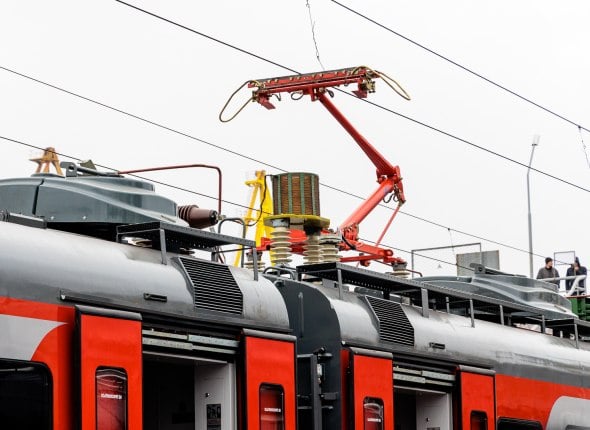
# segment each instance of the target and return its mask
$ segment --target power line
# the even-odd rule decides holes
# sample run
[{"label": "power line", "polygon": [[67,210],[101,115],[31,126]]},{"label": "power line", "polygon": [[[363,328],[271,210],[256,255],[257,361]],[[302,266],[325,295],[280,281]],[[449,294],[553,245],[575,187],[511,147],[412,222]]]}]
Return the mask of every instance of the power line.
[{"label": "power line", "polygon": [[[2,66],[0,68],[4,70],[37,83],[89,102],[124,115],[182,136],[197,142],[202,143],[242,158],[250,160],[285,173],[284,169],[229,149],[219,145],[214,144],[205,140],[131,113],[114,107],[60,87],[15,71]],[[449,229],[458,233],[504,247],[510,249],[528,254],[528,250],[477,235],[461,230],[449,227],[426,218],[403,211],[400,211],[400,213],[411,218],[445,229]],[[360,200],[364,200],[366,198],[361,196],[328,184],[320,183],[324,187]],[[32,148],[43,150],[43,148],[17,141],[13,139],[2,137],[3,139],[28,146]],[[201,194],[190,190],[186,190],[164,183],[159,183],[162,185],[183,190],[192,193]],[[57,154],[78,160],[80,159],[63,154]],[[379,206],[392,210],[392,208],[381,204]],[[248,207],[234,203],[228,202],[233,205]],[[539,257],[544,257],[543,255],[537,254],[532,254]],[[108,167],[98,165],[103,168],[111,169]],[[211,195],[206,197],[214,199]]]},{"label": "power line", "polygon": [[[590,193],[590,189],[584,187],[539,169],[532,167],[530,167],[525,163],[519,161],[475,143],[451,133],[398,112],[386,107],[370,101],[366,99],[358,99],[371,105],[417,124],[448,137],[485,152],[489,154],[502,159],[506,161],[531,170],[544,176],[586,192]],[[357,98],[355,95],[342,90],[340,91],[352,97]]]},{"label": "power line", "polygon": [[[430,260],[445,264],[451,266],[466,269],[471,271],[474,269],[464,266],[460,265],[457,263],[450,262],[445,260],[423,254],[418,253],[414,252],[401,248],[388,245],[382,243],[381,245],[399,252],[401,252]],[[365,239],[361,239],[362,241],[370,243],[377,245],[375,241]]]},{"label": "power line", "polygon": [[[366,99],[360,99],[360,100],[373,106],[434,131],[500,158],[555,180],[586,192],[590,193],[590,189],[581,186],[569,181],[533,167],[530,167],[526,164],[518,161],[500,153],[496,152],[446,131],[418,120]],[[297,74],[301,73],[289,67],[285,66],[244,49],[235,46],[226,42],[221,41],[166,18],[120,0],[114,0],[125,5],[156,18],[212,40],[243,53],[251,56]],[[358,97],[341,89],[337,88],[335,89],[358,100]]]},{"label": "power line", "polygon": [[332,2],[354,14],[395,35],[418,47],[455,66],[470,74],[475,76],[504,91],[562,120],[570,124],[589,132],[589,129],[546,107],[500,84],[449,58],[402,34],[355,10],[343,4],[336,0],[331,0]]},{"label": "power line", "polygon": [[[284,172],[286,171],[278,167],[226,148],[188,134],[156,122],[108,105],[70,91],[20,73],[2,66],[0,66],[1,69],[55,89],[133,118],[180,135],[241,157]],[[173,24],[226,46],[285,69],[295,73],[300,73],[295,70],[240,48],[179,24],[157,15],[119,0],[115,0],[121,3],[148,14],[162,20]],[[363,101],[396,115],[400,116],[436,131],[485,151],[514,162],[522,166],[527,167],[523,164],[468,141],[404,115],[390,109],[364,99]],[[528,251],[522,249],[514,246],[505,244],[460,230],[452,228],[450,229],[462,234],[502,246],[528,254]],[[449,229],[449,227],[416,215],[401,211],[405,215],[445,229]],[[364,197],[359,196],[344,190],[322,183],[323,186],[359,199],[364,200]],[[581,189],[585,191],[590,191],[556,177],[553,178],[560,180]],[[553,176],[532,167],[531,170],[553,177]],[[353,95],[341,90],[340,91],[351,96]],[[538,254],[534,254],[538,256],[542,256]]]},{"label": "power line", "polygon": [[[193,194],[217,200],[216,197],[167,183],[155,180],[134,174],[127,175],[155,183],[164,186],[183,191]],[[0,139],[14,143],[34,149],[44,150],[44,148],[15,139],[0,135]],[[65,158],[81,161],[82,159],[72,155],[61,152],[55,151],[55,154]],[[251,208],[245,205],[222,199],[222,202],[243,208],[260,210],[256,208]],[[425,258],[452,265],[456,264],[421,254],[414,254]],[[96,163],[94,165],[115,172],[119,170],[109,166]],[[409,251],[399,248],[388,246],[390,248],[402,252],[411,253]],[[376,243],[369,240],[363,239],[365,242]]]},{"label": "power line", "polygon": [[[218,197],[213,196],[168,183],[156,180],[135,174],[127,174],[130,176],[147,181],[160,185],[171,188],[214,200],[218,200]],[[0,139],[14,143],[34,149],[43,150],[46,148],[44,148],[31,144],[15,139],[0,135]],[[252,209],[259,210],[256,208],[251,208],[245,205],[237,203],[227,200],[221,199],[221,202],[247,209]],[[78,161],[82,161],[82,159],[62,152],[54,151],[59,156]],[[96,163],[94,165],[109,170],[117,172],[119,170],[112,167]]]},{"label": "power line", "polygon": [[306,6],[308,9],[309,18],[312,36],[312,38],[315,48],[315,52],[316,58],[320,65],[323,70],[325,70],[325,68],[320,58],[320,55],[318,45],[316,38],[315,29],[315,22],[313,19],[311,10],[311,6],[309,0],[306,0]]},{"label": "power line", "polygon": [[583,138],[582,128],[579,126],[578,125],[578,129],[582,145],[585,156],[587,163],[587,164],[590,169],[590,160],[588,156],[587,148]]},{"label": "power line", "polygon": [[268,167],[276,169],[280,171],[284,171],[283,169],[268,163],[266,163],[224,147],[220,146],[208,141],[178,130],[129,112],[112,106],[63,88],[35,78],[0,65],[0,69],[27,79],[40,84],[89,102],[132,118],[187,138],[230,153],[239,157],[262,164]]},{"label": "power line", "polygon": [[[217,200],[217,198],[209,195],[160,181],[155,180],[134,174],[127,175],[134,177],[161,185],[183,191],[193,194]],[[26,142],[0,135],[0,139],[6,141],[14,143],[34,149],[43,150],[45,149],[39,146],[27,143]],[[415,253],[415,255],[450,265],[456,266],[456,264],[447,261],[424,255]],[[61,152],[55,151],[55,154],[70,159],[81,161],[82,159],[72,155]],[[227,200],[222,200],[222,202],[236,206],[242,207],[248,209],[259,209],[253,208]],[[94,165],[115,172],[119,170],[109,166],[96,163]],[[384,245],[389,248],[410,254],[412,252],[400,248]],[[363,241],[376,244],[376,242],[362,238]]]},{"label": "power line", "polygon": [[149,15],[173,25],[198,35],[208,39],[246,54],[254,57],[260,60],[276,66],[280,68],[286,69],[294,73],[300,73],[296,71],[285,66],[263,57],[216,38],[203,33],[161,16],[136,6],[121,0],[114,0],[119,3],[120,3]]},{"label": "power line", "polygon": [[[216,197],[167,183],[155,180],[134,174],[127,175],[168,187],[216,200]],[[14,143],[34,149],[44,150],[44,148],[15,139],[0,135],[0,139]],[[420,256],[432,260],[454,266],[458,266],[456,264],[429,256],[415,253],[414,255]],[[81,159],[72,155],[56,151],[54,153],[60,156],[78,161],[81,161]],[[259,210],[256,208],[251,208],[245,205],[222,199],[222,202],[247,209],[252,209]],[[95,163],[96,166],[116,172],[118,169],[100,164]],[[384,245],[385,246],[392,249],[410,254],[411,252],[401,248]],[[376,242],[362,238],[363,241],[375,244]]]}]

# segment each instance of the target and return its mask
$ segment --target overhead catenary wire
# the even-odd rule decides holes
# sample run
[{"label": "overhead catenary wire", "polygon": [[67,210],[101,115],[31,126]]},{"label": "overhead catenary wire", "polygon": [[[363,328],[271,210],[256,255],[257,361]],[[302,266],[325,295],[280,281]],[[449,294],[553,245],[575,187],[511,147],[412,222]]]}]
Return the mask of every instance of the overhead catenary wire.
[{"label": "overhead catenary wire", "polygon": [[542,105],[522,95],[515,91],[510,89],[479,73],[470,68],[459,63],[408,37],[379,22],[336,0],[331,0],[332,2],[354,14],[383,29],[399,37],[433,55],[455,66],[472,75],[477,77],[498,88],[542,110],[551,115],[590,133],[590,129],[558,113],[553,110]]},{"label": "overhead catenary wire", "polygon": [[[16,71],[0,65],[1,69],[19,76],[87,101],[127,116],[204,144],[280,171],[285,172],[282,168],[240,153],[197,137],[121,109],[114,107],[93,99]],[[436,222],[404,211],[400,211],[402,214],[438,227],[452,230],[460,234],[475,238],[520,252],[529,254],[529,251],[515,246],[447,226]],[[296,73],[299,73],[292,69],[237,47],[233,45],[219,40],[181,25],[178,25],[181,27],[231,48],[255,57],[267,62]],[[365,197],[361,196],[321,182],[322,186],[364,201]],[[372,102],[367,102],[380,108],[385,109],[397,115],[401,115],[396,112]],[[390,210],[394,210],[391,207],[380,205]],[[153,16],[160,18],[160,17],[152,13],[146,12]],[[544,255],[537,254],[533,254],[542,258]],[[531,169],[541,173],[545,173],[533,168]],[[175,187],[184,191],[193,192],[188,190]],[[127,3],[117,0],[120,3],[127,5]],[[352,94],[342,91],[346,94],[353,96]],[[160,183],[165,186],[171,186],[164,183]],[[135,7],[133,8],[143,11],[142,9]],[[475,146],[485,150],[486,148]],[[238,205],[246,208],[248,207],[243,205]],[[164,19],[167,23],[170,20]],[[208,196],[210,199],[215,197]],[[436,128],[436,131],[442,132]]]},{"label": "overhead catenary wire", "polygon": [[[186,133],[172,128],[159,123],[111,106],[82,95],[76,93],[31,77],[25,74],[0,66],[0,69],[11,72],[40,84],[46,85],[52,88],[122,114],[149,124],[166,130],[218,149],[277,170],[283,172],[287,171],[279,167],[232,150]],[[455,228],[450,227],[429,219],[404,211],[399,210],[399,213],[414,219],[445,229],[450,229],[458,233],[520,252],[529,254],[529,251],[518,247],[471,233]],[[324,187],[363,201],[365,197],[353,193],[325,183],[319,183]],[[393,210],[390,206],[380,205],[378,206]],[[544,257],[543,255],[537,254],[532,254],[539,257]]]},{"label": "overhead catenary wire", "polygon": [[[147,181],[170,188],[196,195],[214,200],[219,200],[218,197],[213,196],[193,190],[150,178],[135,174],[127,174],[130,176]],[[14,143],[34,149],[43,151],[45,148],[5,136],[0,135],[0,139],[6,141]],[[72,155],[61,152],[53,151],[59,156],[78,161],[82,161],[82,159]],[[250,208],[246,205],[236,203],[225,199],[221,199],[221,202],[247,209]],[[94,163],[94,165],[111,171],[118,172],[119,170],[102,164]]]},{"label": "overhead catenary wire", "polygon": [[579,126],[578,125],[578,129],[582,145],[587,164],[590,169],[590,159],[589,159],[586,145],[584,141],[582,130],[583,129]]},{"label": "overhead catenary wire", "polygon": [[[167,183],[140,176],[135,174],[127,175],[165,186],[188,192],[189,193],[205,197],[216,200],[216,197]],[[42,150],[45,148],[19,140],[5,136],[0,135],[0,139],[6,141],[14,143],[34,149]],[[414,254],[416,255],[450,265],[456,266],[456,264],[443,260],[420,254]],[[72,155],[56,151],[55,154],[70,159],[81,161],[82,159]],[[229,200],[222,200],[224,203],[249,209],[249,207]],[[101,164],[95,163],[96,166],[113,171],[119,171],[112,167],[106,166]],[[411,252],[401,248],[392,247],[387,245],[386,246],[400,252],[410,253]],[[370,240],[363,239],[365,242],[376,243]],[[260,210],[261,209],[251,208],[252,209]]]},{"label": "overhead catenary wire", "polygon": [[312,38],[314,44],[315,50],[315,54],[316,58],[322,69],[322,70],[326,70],[320,58],[320,54],[316,37],[315,28],[315,22],[312,15],[311,9],[311,5],[309,0],[306,0],[306,6],[308,10],[309,19],[310,23]]},{"label": "overhead catenary wire", "polygon": [[[167,126],[106,104],[46,82],[12,70],[0,65],[0,69],[10,72],[33,81],[40,84],[45,85],[68,94],[141,121],[166,130],[180,135],[215,148],[283,172],[287,171],[279,167],[232,150]],[[458,233],[494,244],[523,253],[529,253],[529,251],[512,245],[444,225],[420,216],[403,211],[400,211],[400,213],[411,218],[445,229],[450,229]],[[366,199],[364,197],[325,183],[319,183],[324,187],[361,200]],[[185,191],[184,189],[164,183],[159,184]],[[380,205],[382,207],[393,210],[390,206]],[[532,255],[543,257],[545,256],[536,253]],[[191,193],[195,193],[194,191],[186,190]],[[237,205],[247,208],[247,206],[241,205]],[[39,147],[33,147],[39,149],[44,149]],[[213,196],[206,196],[213,199]]]},{"label": "overhead catenary wire", "polygon": [[[49,87],[67,94],[138,120],[180,135],[201,143],[206,144],[218,149],[277,170],[283,172],[287,171],[279,167],[232,150],[167,126],[95,100],[55,85],[47,83],[39,79],[34,78],[22,73],[0,66],[0,69],[10,72],[39,84],[45,85]],[[529,253],[528,251],[518,247],[461,230],[449,227],[429,219],[400,210],[400,213],[411,218],[445,229],[450,229],[458,233],[520,252]],[[328,184],[319,183],[324,187],[360,200],[364,200],[364,197]],[[214,199],[215,197],[207,195],[162,182],[146,179],[161,185]],[[36,149],[43,150],[44,148],[6,137],[0,136],[0,139],[16,143]],[[250,207],[223,200],[227,203],[248,209]],[[79,159],[62,153],[56,152],[59,155],[80,161]],[[378,206],[393,210],[390,206],[383,205]],[[96,164],[100,167],[115,170],[106,166]],[[535,256],[544,257],[544,255],[534,254]],[[147,178],[140,177],[142,180]]]},{"label": "overhead catenary wire", "polygon": [[[465,266],[460,265],[455,262],[451,262],[438,258],[419,253],[410,251],[405,249],[393,246],[386,244],[380,244],[388,248],[395,250],[395,251],[405,253],[409,255],[412,255],[423,258],[433,261],[451,266],[468,270],[473,272],[473,269]],[[377,244],[375,241],[367,240],[369,239],[359,238],[363,241],[368,243]]]},{"label": "overhead catenary wire", "polygon": [[276,66],[280,68],[286,69],[294,73],[300,73],[285,66],[241,48],[235,45],[226,42],[191,28],[169,19],[121,0],[114,0],[117,2],[137,10],[173,25],[198,35],[243,53],[257,58],[260,60]]},{"label": "overhead catenary wire", "polygon": [[[336,87],[336,90],[383,110],[448,137],[463,143],[509,162],[530,170],[583,191],[590,193],[590,189],[579,185],[539,169],[533,167],[529,167],[526,163],[520,162],[512,158],[474,143],[468,140],[416,119],[366,99],[359,99],[354,95]],[[114,0],[117,2],[128,6],[134,9],[163,21],[187,30],[198,35],[202,36],[228,47],[250,56],[282,68],[296,74],[302,73],[292,68],[273,61],[262,56],[231,44],[212,37],[154,13],[130,4],[120,0]],[[573,125],[578,125],[572,122]]]},{"label": "overhead catenary wire", "polygon": [[[217,198],[213,196],[160,181],[134,174],[127,175],[134,177],[164,186],[187,192],[193,194],[212,199],[217,201]],[[5,136],[0,135],[0,139],[6,141],[14,143],[34,149],[42,150],[45,148],[19,140]],[[264,201],[266,190],[264,190],[260,208],[251,208],[245,205],[228,200],[222,200],[224,203],[248,209],[254,209],[260,212],[256,222],[260,220],[261,215],[266,212],[262,212],[262,204]],[[72,159],[78,161],[82,161],[81,158],[61,152],[56,151],[55,154],[65,158]],[[415,254],[415,255],[451,265],[456,265],[456,264],[421,254]],[[112,167],[96,163],[94,165],[112,171],[119,171]],[[389,248],[410,254],[410,251],[399,248],[388,246]],[[362,239],[366,242],[375,243],[374,241]],[[254,224],[248,226],[253,226]]]},{"label": "overhead catenary wire", "polygon": [[[386,111],[415,123],[419,125],[458,141],[506,161],[535,172],[554,180],[586,192],[590,193],[590,189],[577,184],[542,170],[533,167],[529,167],[528,164],[519,161],[498,152],[497,152],[451,133],[398,112],[386,107],[370,101],[366,99],[360,99],[361,101]],[[340,91],[352,97],[356,97],[355,95],[342,90]]]}]

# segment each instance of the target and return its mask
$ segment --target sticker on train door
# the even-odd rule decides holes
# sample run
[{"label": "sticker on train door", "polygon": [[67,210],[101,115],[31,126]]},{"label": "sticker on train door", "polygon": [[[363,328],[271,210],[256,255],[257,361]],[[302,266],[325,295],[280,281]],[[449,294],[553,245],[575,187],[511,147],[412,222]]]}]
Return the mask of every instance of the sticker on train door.
[{"label": "sticker on train door", "polygon": [[207,425],[206,430],[221,430],[221,404],[218,403],[214,404],[206,404]]}]

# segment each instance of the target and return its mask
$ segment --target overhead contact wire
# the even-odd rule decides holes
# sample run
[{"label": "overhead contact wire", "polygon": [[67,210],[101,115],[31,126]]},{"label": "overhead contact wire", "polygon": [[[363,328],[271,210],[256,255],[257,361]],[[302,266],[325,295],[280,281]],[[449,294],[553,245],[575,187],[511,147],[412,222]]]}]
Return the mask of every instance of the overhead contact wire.
[{"label": "overhead contact wire", "polygon": [[[277,170],[283,172],[287,171],[279,167],[207,141],[148,119],[114,107],[90,98],[29,76],[0,65],[1,69],[19,76],[87,101],[100,106],[138,120],[221,150]],[[248,51],[199,32],[129,4],[120,0],[114,0],[118,2],[165,21],[173,24],[226,46],[295,73],[300,72],[252,53]],[[523,164],[482,147],[433,127],[380,105],[363,99],[363,101],[409,120],[438,132],[499,156],[524,166]],[[460,230],[452,228],[455,232],[514,250],[528,254],[528,251],[517,247]],[[402,211],[399,211],[403,214],[430,224],[447,229],[449,227],[428,219]],[[322,186],[364,201],[363,197],[321,182]],[[536,169],[531,167],[532,171],[552,176]],[[344,90],[337,89],[345,94],[357,98]],[[568,183],[585,191],[590,191],[582,187]],[[388,209],[394,210],[387,206],[379,205]],[[534,255],[542,257],[539,253]],[[206,196],[213,199],[214,197]]]},{"label": "overhead contact wire", "polygon": [[[500,158],[518,165],[568,185],[590,193],[590,189],[578,185],[564,179],[535,168],[504,155],[474,143],[438,128],[378,104],[365,99],[359,99],[362,101],[376,107],[408,120],[422,126],[481,150]],[[209,36],[156,14],[132,5],[121,0],[114,0],[117,2],[128,6],[161,20],[192,32],[248,55],[297,74],[301,74],[301,72],[281,64],[265,58],[259,55]],[[337,88],[335,89],[357,99],[358,97],[341,89]],[[572,124],[578,125],[572,122]]]},{"label": "overhead contact wire", "polygon": [[[284,169],[215,144],[150,120],[106,104],[63,88],[43,81],[5,67],[0,66],[1,69],[46,86],[92,103],[135,119],[166,130],[232,154],[255,162],[277,170],[283,172],[287,172]],[[528,254],[528,251],[511,245],[453,228],[450,228],[455,232],[504,247]],[[400,213],[423,222],[442,228],[447,229],[450,227],[414,214],[400,210]],[[363,201],[364,197],[325,183],[321,183],[322,186]],[[43,150],[43,148],[28,144],[8,138],[3,139],[23,144],[32,148]],[[164,183],[160,184],[166,186],[173,188],[180,189],[179,187]],[[64,154],[56,153],[59,155],[65,156],[79,161],[79,159]],[[393,210],[390,206],[383,205],[378,206]],[[533,254],[542,258],[544,255],[537,254]],[[206,196],[212,199],[216,199],[212,196]],[[242,205],[236,204],[238,206],[248,207]],[[192,193],[196,192],[188,190]]]},{"label": "overhead contact wire", "polygon": [[473,75],[502,90],[560,119],[570,124],[589,132],[589,129],[570,119],[520,94],[465,66],[443,55],[408,37],[353,9],[343,4],[336,0],[331,0],[332,2],[354,14],[383,29],[391,33],[441,59],[459,68],[468,73]]},{"label": "overhead contact wire", "polygon": [[[194,191],[159,181],[154,180],[133,174],[128,175],[142,179],[165,186],[188,192],[192,194],[198,195],[216,200],[216,197]],[[15,139],[0,135],[0,139],[28,147],[33,149],[44,150],[44,148]],[[80,158],[61,152],[55,151],[55,154],[60,156],[78,161],[82,161]],[[260,210],[257,208],[249,208],[248,206],[225,200],[221,200],[225,203],[249,209]],[[424,255],[414,254],[417,255],[422,256],[428,259],[432,259],[446,264],[453,265],[455,264]],[[118,171],[117,169],[97,163],[96,166],[113,171]],[[388,246],[388,247],[401,252],[411,253],[409,251],[399,248]],[[362,239],[367,242],[375,243],[371,241]]]},{"label": "overhead contact wire", "polygon": [[[156,180],[135,174],[127,174],[130,176],[147,181],[160,185],[189,193],[214,200],[219,200],[218,197],[213,196],[168,183]],[[31,144],[15,139],[0,135],[0,139],[14,143],[34,149],[37,149],[43,151],[45,148]],[[55,154],[65,158],[81,161],[81,159],[72,155],[57,151],[53,151]],[[241,204],[230,201],[229,200],[221,199],[222,202],[247,209],[252,209],[259,210],[256,208],[250,208],[246,205]],[[115,172],[120,171],[109,166],[95,163],[96,166]]]}]

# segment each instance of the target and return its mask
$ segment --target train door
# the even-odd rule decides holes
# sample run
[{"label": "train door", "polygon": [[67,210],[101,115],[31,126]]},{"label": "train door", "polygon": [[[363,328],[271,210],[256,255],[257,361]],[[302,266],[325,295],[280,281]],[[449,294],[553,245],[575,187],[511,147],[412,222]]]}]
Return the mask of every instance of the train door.
[{"label": "train door", "polygon": [[350,354],[351,384],[349,393],[352,424],[351,428],[355,430],[378,430],[391,429],[393,425],[393,383],[392,360],[391,354],[381,352],[354,348],[350,348]]},{"label": "train door", "polygon": [[80,306],[76,306],[77,353],[77,375],[79,391],[80,413],[79,421],[81,430],[142,430],[142,349],[141,316],[135,313]]},{"label": "train door", "polygon": [[195,429],[218,430],[228,430],[236,428],[236,403],[235,395],[236,391],[235,376],[235,368],[233,363],[220,364],[210,363],[205,363],[195,368]]},{"label": "train door", "polygon": [[194,357],[165,354],[154,355],[151,350],[144,358],[144,393],[143,430],[232,430],[236,428],[236,381],[235,366],[233,362],[201,357]]},{"label": "train door", "polygon": [[244,411],[245,430],[296,430],[295,362],[296,358],[294,337],[250,330],[244,330],[244,387],[242,391]]},{"label": "train door", "polygon": [[493,430],[496,428],[495,423],[495,390],[494,375],[493,371],[465,366],[460,366],[460,418],[462,430]]},{"label": "train door", "polygon": [[450,369],[427,367],[414,363],[402,363],[396,362],[393,369],[394,379],[395,429],[400,430],[453,430],[453,398],[452,394],[455,387],[455,376]]}]

